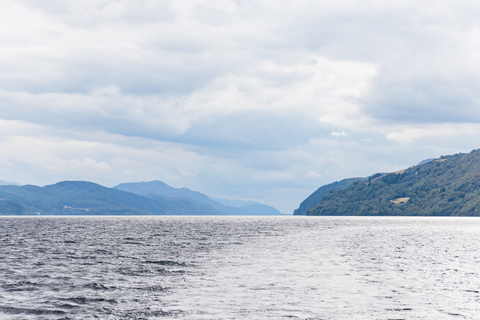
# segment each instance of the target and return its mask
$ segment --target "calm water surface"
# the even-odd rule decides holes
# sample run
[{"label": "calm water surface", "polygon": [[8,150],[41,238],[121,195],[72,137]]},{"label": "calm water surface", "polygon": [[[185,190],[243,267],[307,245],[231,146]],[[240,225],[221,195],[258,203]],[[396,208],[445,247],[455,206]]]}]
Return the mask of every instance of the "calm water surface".
[{"label": "calm water surface", "polygon": [[157,217],[0,217],[0,319],[480,319],[480,219],[464,218],[275,217]]}]

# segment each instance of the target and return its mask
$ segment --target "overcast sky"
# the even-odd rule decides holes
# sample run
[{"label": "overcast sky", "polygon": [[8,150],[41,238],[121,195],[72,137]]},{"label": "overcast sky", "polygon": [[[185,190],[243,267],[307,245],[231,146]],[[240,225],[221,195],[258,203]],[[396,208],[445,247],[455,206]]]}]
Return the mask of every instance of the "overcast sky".
[{"label": "overcast sky", "polygon": [[161,180],[174,187],[185,187],[217,197],[255,200],[274,206],[285,213],[291,213],[301,201],[322,185],[346,178],[393,171],[415,165],[423,159],[480,149],[480,6],[477,1],[360,1],[206,0],[139,1],[131,0],[0,0],[0,179],[26,184],[46,185],[65,180],[87,180],[110,187],[123,182]]}]

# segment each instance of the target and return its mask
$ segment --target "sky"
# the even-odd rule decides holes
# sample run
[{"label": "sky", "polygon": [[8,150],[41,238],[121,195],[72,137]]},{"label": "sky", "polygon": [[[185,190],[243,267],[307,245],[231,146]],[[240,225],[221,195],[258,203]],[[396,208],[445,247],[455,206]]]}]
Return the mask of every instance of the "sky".
[{"label": "sky", "polygon": [[0,179],[25,184],[46,185],[65,180],[87,180],[109,187],[125,182],[160,180],[174,187],[186,187],[216,197],[258,201],[275,207],[285,213],[292,213],[302,201],[320,186],[349,177],[365,177],[378,172],[391,172],[412,166],[423,160],[480,148],[480,4],[476,1],[446,1],[298,0],[174,0],[85,0],[81,1],[47,0],[0,0]]}]

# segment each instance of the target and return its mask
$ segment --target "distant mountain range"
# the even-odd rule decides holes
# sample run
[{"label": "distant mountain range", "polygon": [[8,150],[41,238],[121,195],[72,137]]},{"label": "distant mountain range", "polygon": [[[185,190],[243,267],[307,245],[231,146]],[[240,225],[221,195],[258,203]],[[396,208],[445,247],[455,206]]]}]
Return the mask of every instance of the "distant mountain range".
[{"label": "distant mountain range", "polygon": [[480,149],[466,154],[459,154],[442,157],[438,159],[429,159],[407,169],[389,173],[378,173],[366,178],[358,178],[348,179],[321,187],[305,200],[295,212],[294,215],[354,215],[377,216],[480,216]]},{"label": "distant mountain range", "polygon": [[203,206],[207,205],[217,211],[217,214],[230,215],[277,215],[282,214],[276,209],[267,205],[252,201],[232,200],[215,198],[211,198],[202,193],[185,188],[173,188],[160,181],[150,181],[152,182],[124,183],[116,186],[113,188],[133,193],[152,199],[166,198],[179,200],[184,199],[194,203],[200,204]]},{"label": "distant mountain range", "polygon": [[160,181],[121,184],[113,188],[107,188],[91,182],[79,181],[65,181],[43,187],[28,185],[21,186],[17,185],[0,185],[0,215],[141,215],[277,215],[282,213],[272,207],[258,203],[244,202],[240,200],[235,200],[236,206],[229,206],[213,200],[201,193],[184,188],[179,189],[173,188]]},{"label": "distant mountain range", "polygon": [[12,182],[5,181],[0,179],[0,185],[15,185],[19,186],[20,184]]}]

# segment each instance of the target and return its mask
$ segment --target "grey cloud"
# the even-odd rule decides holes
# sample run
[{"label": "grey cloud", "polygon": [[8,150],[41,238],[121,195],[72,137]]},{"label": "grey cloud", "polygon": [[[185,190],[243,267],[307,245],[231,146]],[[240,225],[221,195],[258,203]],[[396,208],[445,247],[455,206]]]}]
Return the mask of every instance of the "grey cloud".
[{"label": "grey cloud", "polygon": [[275,25],[275,29],[280,33],[289,35],[287,42],[290,46],[295,45],[315,51],[332,58],[341,59],[361,60],[374,62],[391,61],[409,53],[410,50],[415,50],[414,55],[420,54],[422,60],[421,51],[428,50],[434,51],[449,46],[447,42],[451,32],[462,32],[476,26],[480,10],[479,6],[470,1],[460,1],[456,2],[446,1],[431,2],[427,1],[414,2],[402,1],[393,1],[385,3],[375,1],[355,2],[340,1],[335,4],[327,5],[306,1],[300,10],[284,17],[284,23]]},{"label": "grey cloud", "polygon": [[476,90],[480,84],[479,79],[470,80],[466,74],[463,79],[456,81],[449,79],[442,79],[432,75],[422,80],[414,76],[406,79],[399,79],[394,76],[389,77],[381,74],[375,81],[372,92],[367,95],[363,101],[364,109],[367,113],[380,120],[392,123],[428,123],[435,122],[439,123],[446,122],[480,122],[480,111],[479,107],[480,95]]},{"label": "grey cloud", "polygon": [[[27,27],[17,22],[13,36],[6,25],[1,36],[0,69],[0,118],[18,120],[49,128],[49,133],[38,131],[45,141],[68,130],[80,141],[112,141],[112,145],[128,145],[127,149],[120,148],[116,157],[127,164],[117,167],[120,172],[142,168],[142,178],[156,171],[159,179],[175,176],[178,159],[185,159],[185,167],[196,169],[196,155],[203,159],[197,176],[179,182],[179,186],[206,186],[219,195],[223,192],[251,197],[286,198],[288,194],[354,175],[367,175],[377,171],[397,169],[429,157],[457,151],[459,137],[474,137],[478,131],[453,129],[449,139],[438,135],[440,124],[416,140],[417,129],[429,124],[448,122],[480,122],[478,54],[480,47],[478,26],[479,6],[472,1],[405,2],[353,1],[221,1],[218,8],[199,5],[195,2],[86,0],[80,2],[19,0],[37,20]],[[169,163],[167,171],[158,171],[158,162],[169,158],[170,152],[161,153],[161,149],[130,156],[131,151],[166,142],[182,152]],[[81,152],[72,156],[62,146],[52,142],[48,153],[61,154],[61,160],[81,158]],[[88,154],[92,160],[113,166],[107,150],[102,158],[96,150]],[[68,165],[79,178],[86,167],[72,163]],[[324,177],[306,182],[304,176],[311,171]],[[114,171],[104,175],[111,180],[124,178]],[[373,65],[377,66],[376,76],[367,84]],[[33,163],[23,171],[40,172]],[[460,147],[470,150],[475,142],[469,141]],[[349,135],[332,136],[330,132],[343,132]],[[362,68],[358,68],[359,62],[368,62]]]},{"label": "grey cloud", "polygon": [[236,154],[244,152],[247,150],[254,151],[266,150],[264,151],[282,150],[292,146],[308,142],[310,138],[314,137],[329,136],[332,128],[327,125],[321,125],[314,119],[308,117],[301,113],[290,112],[278,113],[257,111],[257,112],[246,111],[244,112],[234,112],[229,114],[212,116],[199,122],[193,122],[188,130],[183,135],[179,136],[177,141],[188,144],[198,146],[209,149],[212,154],[234,153]]},{"label": "grey cloud", "polygon": [[[188,94],[214,79],[225,67],[220,60],[214,57],[183,54],[180,58],[178,53],[158,52],[151,54],[145,54],[139,50],[139,54],[145,56],[140,60],[129,57],[129,55],[121,52],[121,47],[117,51],[113,48],[80,48],[65,51],[60,61],[53,62],[49,59],[26,55],[12,62],[17,65],[17,72],[9,73],[3,72],[0,76],[0,83],[4,89],[15,91],[25,91],[33,93],[55,92],[60,93],[87,93],[95,87],[115,85],[119,87],[122,92],[129,94],[147,95],[154,93],[166,93],[180,95]],[[29,59],[36,60],[34,65]],[[135,50],[131,54],[136,54]]]},{"label": "grey cloud", "polygon": [[37,95],[25,93],[16,93],[10,94],[0,93],[0,118],[8,120],[20,120],[37,124],[72,130],[99,131],[130,136],[157,137],[160,141],[163,136],[173,135],[183,132],[188,126],[188,119],[181,114],[175,114],[175,102],[155,96],[139,98],[134,96],[94,96],[62,94],[45,94]]},{"label": "grey cloud", "polygon": [[480,122],[480,112],[478,108],[480,97],[477,89],[480,82],[477,53],[479,49],[478,36],[478,17],[480,7],[466,1],[453,3],[445,1],[433,4],[392,3],[387,5],[360,4],[365,8],[354,5],[346,10],[330,10],[323,14],[314,7],[303,21],[293,22],[298,33],[297,44],[318,52],[332,58],[369,61],[378,65],[377,75],[370,84],[370,91],[356,102],[361,105],[364,112],[375,119],[391,123],[424,122]]},{"label": "grey cloud", "polygon": [[120,24],[145,25],[155,23],[169,23],[174,21],[176,14],[169,1],[146,0],[141,2],[124,0],[116,1],[106,0],[70,2],[69,1],[53,0],[40,1],[34,0],[20,0],[17,2],[40,11],[52,16],[52,18],[60,19],[68,25],[84,28],[87,27],[96,27],[107,24]]}]

